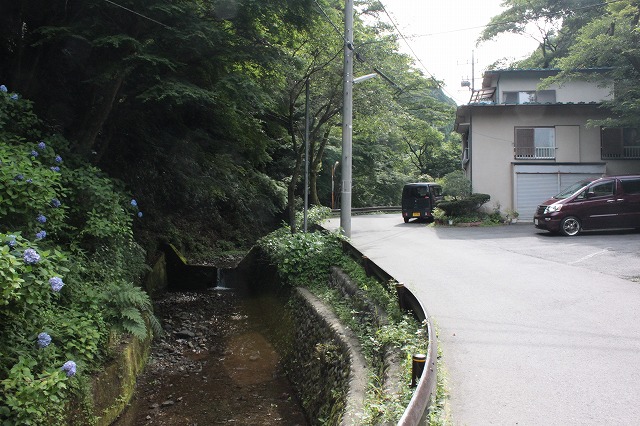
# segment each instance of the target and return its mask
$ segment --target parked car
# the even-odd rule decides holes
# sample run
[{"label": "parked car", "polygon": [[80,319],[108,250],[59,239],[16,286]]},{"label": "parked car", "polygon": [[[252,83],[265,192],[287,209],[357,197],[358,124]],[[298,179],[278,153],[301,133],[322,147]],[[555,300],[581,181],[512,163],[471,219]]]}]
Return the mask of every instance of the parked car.
[{"label": "parked car", "polygon": [[614,176],[590,179],[578,182],[555,196],[539,205],[534,216],[534,224],[536,228],[571,236],[577,235],[583,230],[622,228],[640,228],[640,175]]},{"label": "parked car", "polygon": [[402,205],[402,215],[405,223],[409,222],[410,219],[414,218],[420,220],[433,221],[433,217],[432,213],[437,203],[443,199],[442,188],[439,184],[428,182],[419,182],[417,183],[408,183],[403,187],[401,207]]}]

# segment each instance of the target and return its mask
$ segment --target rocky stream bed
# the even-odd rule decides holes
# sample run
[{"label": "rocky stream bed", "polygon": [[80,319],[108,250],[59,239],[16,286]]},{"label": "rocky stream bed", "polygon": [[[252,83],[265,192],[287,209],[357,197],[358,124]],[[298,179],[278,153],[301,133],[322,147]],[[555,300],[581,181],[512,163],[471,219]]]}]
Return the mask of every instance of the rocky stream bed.
[{"label": "rocky stream bed", "polygon": [[269,314],[277,311],[272,300],[261,298],[243,298],[231,290],[211,290],[191,293],[167,293],[155,302],[155,311],[166,333],[154,340],[146,369],[139,379],[134,397],[126,413],[116,422],[115,426],[162,425],[273,425],[302,426],[308,423],[281,366],[279,355],[266,338]]}]

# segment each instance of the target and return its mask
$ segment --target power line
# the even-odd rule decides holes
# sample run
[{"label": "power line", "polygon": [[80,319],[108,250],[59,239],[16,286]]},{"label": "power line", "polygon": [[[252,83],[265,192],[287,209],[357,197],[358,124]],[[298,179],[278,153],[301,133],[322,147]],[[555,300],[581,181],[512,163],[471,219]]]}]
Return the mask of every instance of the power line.
[{"label": "power line", "polygon": [[443,85],[433,76],[422,62],[408,42],[396,24],[394,20],[387,11],[385,6],[380,2],[382,9],[389,19],[391,23],[401,38],[405,43],[415,59],[417,60],[424,70],[431,78],[436,84],[440,90],[441,90],[451,98],[452,98],[453,100],[454,96],[447,92]]},{"label": "power line", "polygon": [[342,40],[346,42],[344,35],[335,24],[328,15],[322,7],[318,2],[317,0],[314,0],[314,2],[320,11],[321,11],[325,18],[334,29]]},{"label": "power line", "polygon": [[168,29],[171,29],[171,27],[165,24],[147,16],[128,8],[113,1],[109,0],[103,0],[106,2],[123,9],[129,12],[141,17],[150,21],[158,24]]},{"label": "power line", "polygon": [[[513,20],[511,21],[503,21],[495,23],[471,27],[456,29],[434,33],[409,36],[406,38],[412,39],[422,37],[427,37],[458,32],[473,30],[508,24],[513,24],[522,23],[519,21]],[[535,15],[535,19],[546,17],[559,16],[563,16],[568,15],[569,12],[575,12],[588,9],[607,6],[608,5],[627,0],[613,0],[597,4],[579,7],[565,12],[556,12],[542,13]]]}]

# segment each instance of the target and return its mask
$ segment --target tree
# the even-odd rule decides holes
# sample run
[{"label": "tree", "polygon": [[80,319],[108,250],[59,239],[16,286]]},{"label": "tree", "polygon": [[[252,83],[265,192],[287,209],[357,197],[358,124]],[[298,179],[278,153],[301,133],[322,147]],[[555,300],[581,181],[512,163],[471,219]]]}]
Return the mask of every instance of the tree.
[{"label": "tree", "polygon": [[635,0],[624,0],[608,4],[605,13],[593,20],[581,30],[567,57],[559,60],[559,67],[564,71],[556,78],[558,82],[564,79],[571,79],[575,70],[593,67],[611,67],[611,72],[592,76],[597,81],[603,79],[613,79],[615,87],[615,97],[610,101],[604,103],[606,107],[610,108],[613,114],[612,118],[595,124],[617,127],[640,127],[640,35],[638,31],[638,27],[640,16],[640,3]]},{"label": "tree", "polygon": [[535,67],[548,68],[553,66],[557,58],[564,56],[575,39],[577,31],[593,18],[601,13],[606,2],[601,0],[505,0],[502,5],[509,7],[504,12],[492,18],[477,42],[488,41],[503,33],[510,33],[523,35],[532,38],[538,42],[539,46],[532,56],[517,66],[524,67]]}]

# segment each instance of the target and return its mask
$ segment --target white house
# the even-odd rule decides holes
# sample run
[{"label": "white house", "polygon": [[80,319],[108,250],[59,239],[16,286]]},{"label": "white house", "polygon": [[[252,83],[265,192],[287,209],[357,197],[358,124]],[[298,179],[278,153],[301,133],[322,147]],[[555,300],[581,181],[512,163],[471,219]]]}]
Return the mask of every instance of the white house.
[{"label": "white house", "polygon": [[635,129],[605,128],[588,125],[588,121],[606,118],[608,113],[601,103],[613,96],[612,85],[601,87],[587,79],[588,74],[607,71],[603,69],[588,69],[580,71],[586,79],[540,88],[542,79],[558,74],[559,70],[541,69],[524,70],[493,70],[484,73],[482,88],[473,92],[469,104],[458,107],[454,129],[462,135],[463,151],[462,166],[471,182],[473,192],[489,194],[492,198],[487,208],[494,208],[498,203],[503,211],[509,207],[519,212],[521,219],[532,219],[537,205],[571,184],[586,177],[640,173],[640,137]]}]

